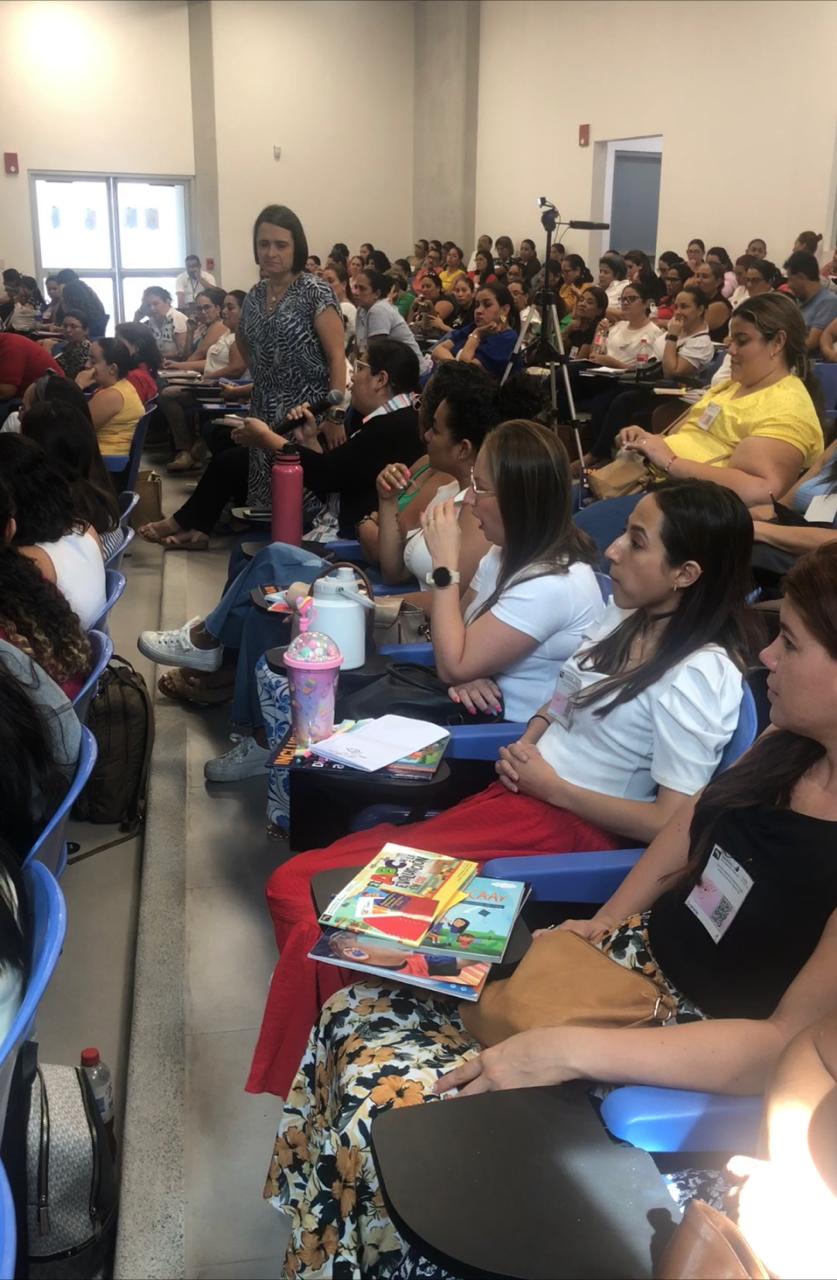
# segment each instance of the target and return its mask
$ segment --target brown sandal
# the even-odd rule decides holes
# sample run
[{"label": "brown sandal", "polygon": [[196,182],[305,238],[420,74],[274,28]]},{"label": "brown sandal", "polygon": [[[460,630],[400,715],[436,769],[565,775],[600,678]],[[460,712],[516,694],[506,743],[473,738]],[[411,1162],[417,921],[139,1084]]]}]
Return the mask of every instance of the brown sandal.
[{"label": "brown sandal", "polygon": [[219,685],[207,685],[198,673],[191,673],[183,669],[177,668],[165,673],[158,679],[157,686],[160,692],[172,700],[199,706],[219,705],[231,700],[233,693],[234,675],[229,684]]}]

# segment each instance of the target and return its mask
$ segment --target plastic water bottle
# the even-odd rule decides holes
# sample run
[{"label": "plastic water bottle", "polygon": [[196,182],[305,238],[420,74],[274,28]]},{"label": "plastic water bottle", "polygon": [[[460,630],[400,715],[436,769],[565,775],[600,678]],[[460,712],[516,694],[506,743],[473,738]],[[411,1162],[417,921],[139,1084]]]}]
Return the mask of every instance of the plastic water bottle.
[{"label": "plastic water bottle", "polygon": [[271,481],[272,499],[271,522],[271,540],[298,546],[302,543],[303,472],[298,454],[293,452],[279,454],[272,468]]},{"label": "plastic water bottle", "polygon": [[636,356],[635,371],[636,380],[639,381],[642,373],[647,367],[650,361],[652,353],[652,348],[648,338],[643,336]]},{"label": "plastic water bottle", "polygon": [[107,1134],[112,1153],[115,1155],[116,1145],[114,1130],[114,1111],[112,1077],[109,1067],[101,1061],[99,1050],[94,1047],[83,1049],[81,1056],[81,1066],[85,1071],[90,1082],[99,1114]]},{"label": "plastic water bottle", "polygon": [[592,347],[592,354],[596,356],[601,356],[606,352],[608,327],[605,321],[601,321],[597,327]]}]

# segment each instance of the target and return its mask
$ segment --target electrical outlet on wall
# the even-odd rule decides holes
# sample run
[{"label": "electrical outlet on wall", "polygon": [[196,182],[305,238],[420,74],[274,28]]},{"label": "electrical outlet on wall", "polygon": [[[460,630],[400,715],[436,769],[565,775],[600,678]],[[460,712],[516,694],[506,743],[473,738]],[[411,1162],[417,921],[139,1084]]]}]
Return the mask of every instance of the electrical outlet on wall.
[{"label": "electrical outlet on wall", "polygon": [[274,145],[273,150],[273,156],[276,161],[280,160],[282,155],[282,147],[280,146]]}]

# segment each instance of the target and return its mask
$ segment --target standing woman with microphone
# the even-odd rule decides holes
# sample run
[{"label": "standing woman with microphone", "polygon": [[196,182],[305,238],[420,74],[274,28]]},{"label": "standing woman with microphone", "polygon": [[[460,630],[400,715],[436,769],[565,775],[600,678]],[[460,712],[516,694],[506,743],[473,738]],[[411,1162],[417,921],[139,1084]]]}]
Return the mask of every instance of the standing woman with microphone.
[{"label": "standing woman with microphone", "polygon": [[[254,257],[263,277],[244,300],[235,342],[253,377],[251,412],[258,429],[244,422],[232,431],[233,447],[214,455],[190,498],[173,516],[142,526],[138,531],[145,539],[173,549],[204,549],[227,501],[247,502],[252,509],[271,509],[271,465],[281,441],[263,431],[264,424],[275,429],[295,406],[305,403],[341,403],[346,393],[346,367],[342,316],[331,286],[303,270],[309,249],[299,217],[285,206],[270,205],[257,216],[253,232]],[[346,440],[342,425],[325,423],[327,442],[331,448]]]}]

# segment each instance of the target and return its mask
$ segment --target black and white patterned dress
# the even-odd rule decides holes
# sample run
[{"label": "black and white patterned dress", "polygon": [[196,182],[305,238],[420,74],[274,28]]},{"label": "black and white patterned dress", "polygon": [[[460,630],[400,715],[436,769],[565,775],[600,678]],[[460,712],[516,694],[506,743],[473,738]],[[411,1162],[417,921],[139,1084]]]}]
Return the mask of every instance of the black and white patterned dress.
[{"label": "black and white patterned dress", "polygon": [[[251,353],[250,368],[254,383],[251,404],[252,415],[271,425],[276,425],[299,403],[323,398],[329,390],[329,373],[326,355],[314,327],[316,318],[331,306],[340,314],[339,306],[330,285],[304,271],[296,278],[271,313],[267,308],[267,282],[262,281],[251,290],[243,305],[239,328]],[[269,509],[271,504],[270,477],[272,456],[260,449],[251,449],[248,484],[248,502],[251,507]]]}]

